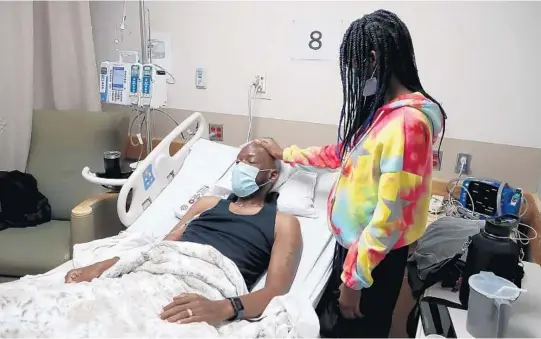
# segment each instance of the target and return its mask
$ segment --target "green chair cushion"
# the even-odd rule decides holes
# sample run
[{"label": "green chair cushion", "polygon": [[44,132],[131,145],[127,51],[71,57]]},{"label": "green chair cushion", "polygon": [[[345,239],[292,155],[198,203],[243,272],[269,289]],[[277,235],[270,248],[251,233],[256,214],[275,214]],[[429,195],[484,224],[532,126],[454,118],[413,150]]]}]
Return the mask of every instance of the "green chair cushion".
[{"label": "green chair cushion", "polygon": [[54,268],[70,259],[70,222],[53,220],[47,223],[39,225],[35,227],[19,228],[10,228],[0,231],[0,275],[11,276],[23,276],[27,274],[40,274]]}]

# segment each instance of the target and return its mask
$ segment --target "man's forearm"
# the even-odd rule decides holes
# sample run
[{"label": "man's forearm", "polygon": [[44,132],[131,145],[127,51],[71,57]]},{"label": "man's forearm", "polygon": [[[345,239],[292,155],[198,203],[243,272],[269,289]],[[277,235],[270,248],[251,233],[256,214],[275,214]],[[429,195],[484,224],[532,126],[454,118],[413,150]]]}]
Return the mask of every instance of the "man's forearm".
[{"label": "man's forearm", "polygon": [[180,223],[174,227],[171,231],[171,232],[167,234],[163,240],[170,241],[178,241],[181,239],[184,232],[186,228],[186,225],[184,224],[180,224]]},{"label": "man's forearm", "polygon": [[[180,240],[185,230],[185,225],[178,225],[173,228],[171,232],[166,235],[163,240],[167,240],[176,241]],[[108,269],[114,265],[121,258],[117,257],[113,257],[115,258],[108,259],[94,264],[100,266],[103,270],[104,271]]]}]

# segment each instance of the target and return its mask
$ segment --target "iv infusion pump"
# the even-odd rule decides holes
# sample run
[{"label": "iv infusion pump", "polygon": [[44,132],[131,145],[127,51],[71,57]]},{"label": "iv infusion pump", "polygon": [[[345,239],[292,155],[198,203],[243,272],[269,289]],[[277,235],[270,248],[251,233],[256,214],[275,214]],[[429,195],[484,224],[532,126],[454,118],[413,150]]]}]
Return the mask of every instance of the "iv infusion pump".
[{"label": "iv infusion pump", "polygon": [[101,102],[128,106],[132,105],[155,108],[163,107],[167,105],[167,99],[166,76],[165,72],[160,70],[154,64],[141,64],[137,62],[132,63],[122,62],[110,62],[106,61],[101,63],[100,70],[100,98]]}]

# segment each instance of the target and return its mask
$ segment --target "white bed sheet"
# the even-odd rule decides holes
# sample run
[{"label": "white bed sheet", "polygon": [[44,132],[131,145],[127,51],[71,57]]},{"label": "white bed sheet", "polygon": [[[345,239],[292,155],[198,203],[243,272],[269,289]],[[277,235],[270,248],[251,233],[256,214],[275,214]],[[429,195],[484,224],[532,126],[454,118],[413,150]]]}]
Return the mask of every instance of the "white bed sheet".
[{"label": "white bed sheet", "polygon": [[[212,185],[232,165],[240,149],[200,139],[193,146],[180,171],[173,180],[139,218],[126,231],[130,233],[135,232],[160,238],[165,236],[179,221],[173,212],[186,202],[204,185]],[[316,187],[314,206],[319,212],[319,218],[299,218],[304,245],[302,258],[291,291],[293,293],[302,293],[306,295],[315,307],[325,286],[330,273],[334,246],[334,240],[327,226],[327,200],[330,189],[336,178],[336,174],[321,174]],[[74,262],[70,261],[45,274],[63,274],[73,267]],[[263,287],[265,279],[264,276],[254,288],[258,289]]]}]

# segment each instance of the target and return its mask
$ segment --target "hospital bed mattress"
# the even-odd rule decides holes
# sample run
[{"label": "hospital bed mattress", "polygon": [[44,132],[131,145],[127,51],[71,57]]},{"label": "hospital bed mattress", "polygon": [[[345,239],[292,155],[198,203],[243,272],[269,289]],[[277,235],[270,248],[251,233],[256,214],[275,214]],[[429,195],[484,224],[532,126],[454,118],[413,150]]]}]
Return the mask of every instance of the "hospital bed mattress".
[{"label": "hospital bed mattress", "polygon": [[[236,159],[239,149],[203,139],[199,139],[192,147],[178,174],[174,178],[146,210],[145,210],[125,232],[150,235],[157,238],[163,238],[179,221],[175,213],[182,205],[187,203],[193,195],[205,185],[212,186],[230,167]],[[334,241],[327,226],[327,212],[326,205],[329,192],[333,183],[336,178],[335,174],[324,174],[319,176],[315,194],[315,207],[318,211],[318,218],[307,218],[299,217],[303,239],[303,252],[296,276],[290,292],[302,294],[308,297],[315,307],[322,293],[330,274],[334,245]],[[44,275],[63,274],[73,267],[73,262],[69,261]],[[259,289],[264,287],[265,275],[256,285],[253,289]]]}]

